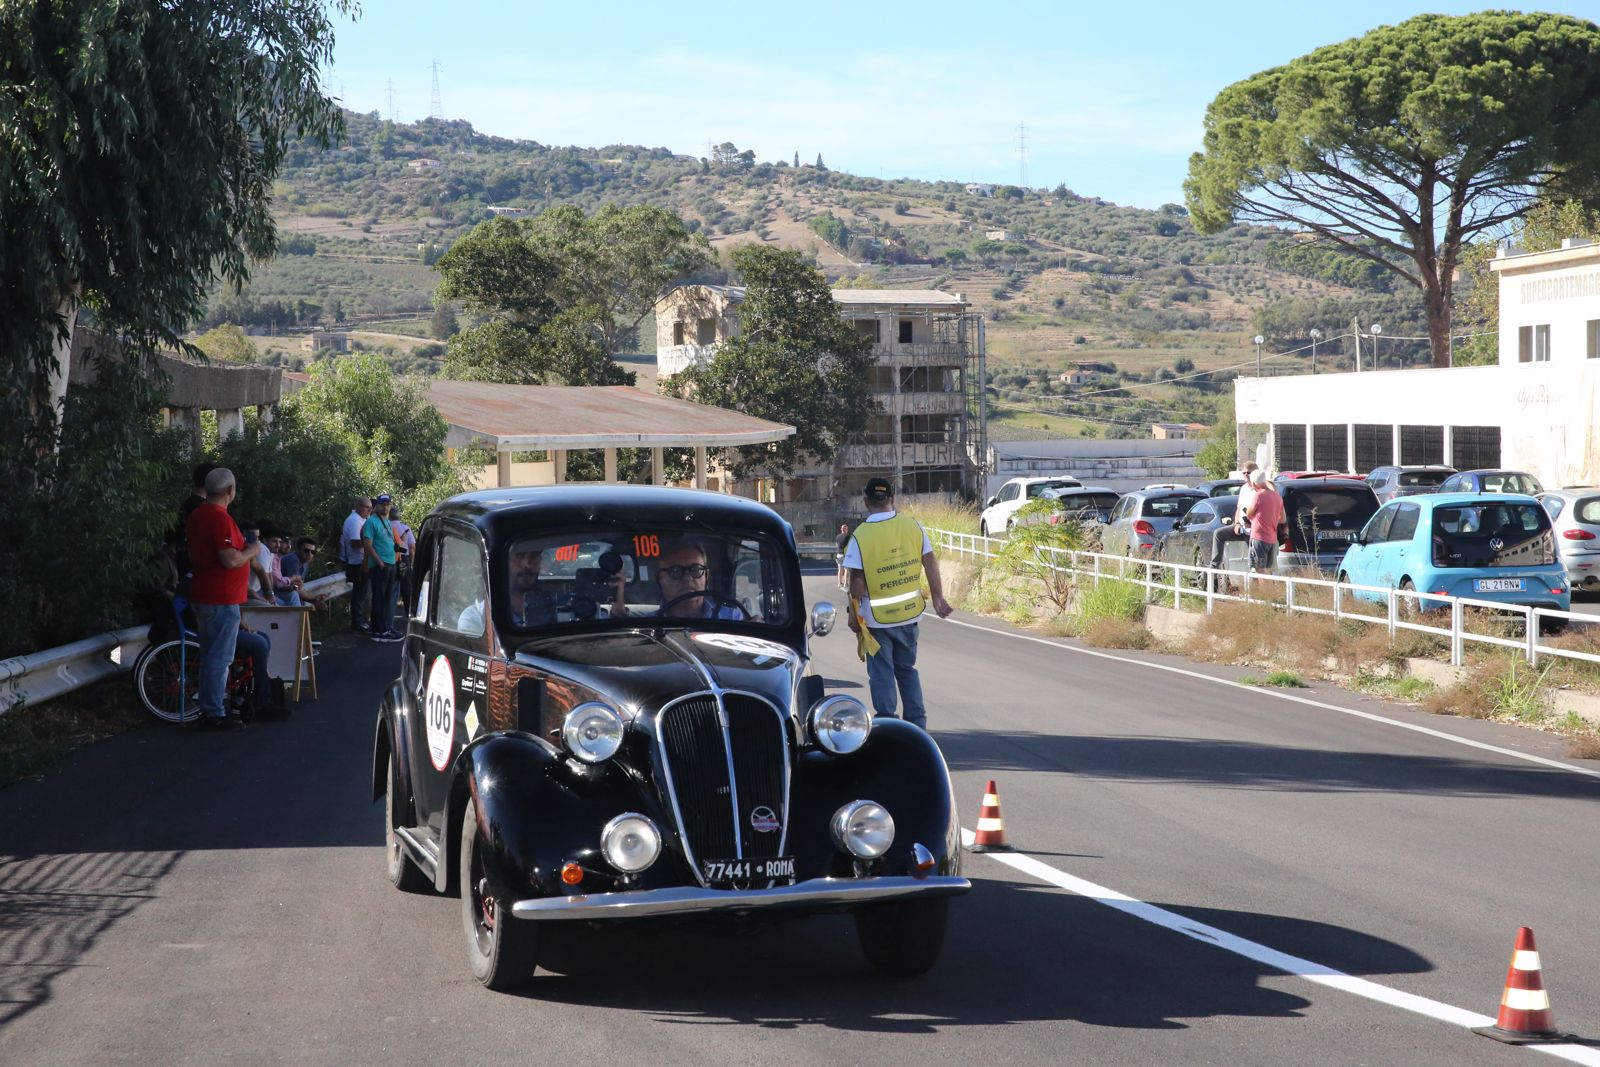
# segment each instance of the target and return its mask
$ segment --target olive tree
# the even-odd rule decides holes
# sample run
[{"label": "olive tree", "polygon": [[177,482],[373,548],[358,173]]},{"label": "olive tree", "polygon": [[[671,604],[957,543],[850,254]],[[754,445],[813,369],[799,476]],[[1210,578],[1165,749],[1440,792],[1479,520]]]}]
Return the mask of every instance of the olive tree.
[{"label": "olive tree", "polygon": [[1433,365],[1448,366],[1453,282],[1465,242],[1500,231],[1544,191],[1591,199],[1600,189],[1600,26],[1563,15],[1490,11],[1463,16],[1423,15],[1323,48],[1224,88],[1207,108],[1203,151],[1192,155],[1184,193],[1195,225],[1203,233],[1215,233],[1236,222],[1277,224],[1312,231],[1392,270],[1421,290]]}]

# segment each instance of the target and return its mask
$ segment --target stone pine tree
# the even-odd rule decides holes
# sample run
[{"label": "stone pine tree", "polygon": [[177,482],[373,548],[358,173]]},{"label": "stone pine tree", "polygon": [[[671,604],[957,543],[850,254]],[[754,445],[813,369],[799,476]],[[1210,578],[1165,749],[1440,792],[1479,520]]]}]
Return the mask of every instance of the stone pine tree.
[{"label": "stone pine tree", "polygon": [[1191,158],[1185,192],[1194,223],[1202,233],[1214,233],[1237,221],[1276,224],[1314,232],[1394,271],[1421,290],[1433,365],[1448,366],[1453,282],[1464,246],[1475,237],[1499,233],[1542,193],[1593,202],[1600,187],[1600,26],[1563,15],[1489,11],[1463,16],[1422,15],[1316,51],[1223,89],[1206,110],[1204,149]]},{"label": "stone pine tree", "polygon": [[733,270],[746,289],[735,335],[720,346],[708,362],[694,366],[668,380],[663,389],[680,396],[795,426],[796,434],[774,445],[732,450],[725,458],[741,476],[759,470],[787,473],[807,457],[827,464],[850,435],[861,432],[874,409],[868,386],[872,344],[840,316],[824,275],[797,252],[749,243],[738,247],[731,254]]}]

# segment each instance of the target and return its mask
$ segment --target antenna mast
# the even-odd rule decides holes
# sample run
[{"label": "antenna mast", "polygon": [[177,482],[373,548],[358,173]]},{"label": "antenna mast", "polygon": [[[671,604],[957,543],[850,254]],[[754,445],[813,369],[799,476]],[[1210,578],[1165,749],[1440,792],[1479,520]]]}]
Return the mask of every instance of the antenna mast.
[{"label": "antenna mast", "polygon": [[439,65],[435,59],[431,65],[432,77],[430,108],[429,118],[443,121],[442,103],[439,78]]},{"label": "antenna mast", "polygon": [[387,81],[386,88],[387,101],[388,105],[389,120],[392,124],[397,122],[395,107],[395,100],[392,79]]},{"label": "antenna mast", "polygon": [[1026,189],[1026,160],[1027,146],[1025,125],[1019,122],[1017,129],[1017,150],[1019,161],[1019,188]]}]

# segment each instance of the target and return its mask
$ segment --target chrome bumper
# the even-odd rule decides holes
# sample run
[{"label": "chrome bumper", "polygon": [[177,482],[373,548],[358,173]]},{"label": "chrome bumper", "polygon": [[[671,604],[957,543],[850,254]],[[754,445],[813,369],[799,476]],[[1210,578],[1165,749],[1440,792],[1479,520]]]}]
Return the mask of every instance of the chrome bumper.
[{"label": "chrome bumper", "polygon": [[540,921],[626,919],[675,914],[757,910],[770,907],[847,905],[918,896],[952,896],[968,892],[972,883],[963,877],[933,876],[921,879],[903,876],[858,879],[818,878],[788,886],[757,890],[721,890],[687,887],[528,899],[515,902],[510,910],[516,918]]}]

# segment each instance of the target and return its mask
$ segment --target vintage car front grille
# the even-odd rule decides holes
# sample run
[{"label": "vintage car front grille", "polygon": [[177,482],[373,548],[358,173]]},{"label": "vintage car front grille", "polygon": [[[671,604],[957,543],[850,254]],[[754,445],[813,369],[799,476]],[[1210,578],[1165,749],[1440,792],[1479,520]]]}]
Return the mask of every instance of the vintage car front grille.
[{"label": "vintage car front grille", "polygon": [[[722,699],[728,725],[725,732],[719,721],[717,696],[707,693],[682,700],[663,710],[659,722],[660,743],[668,775],[669,799],[675,801],[680,827],[692,860],[775,857],[781,854],[787,798],[786,738],[782,718],[773,706],[758,697],[726,693]],[[779,823],[778,829],[757,829],[752,814],[763,808]]]}]

